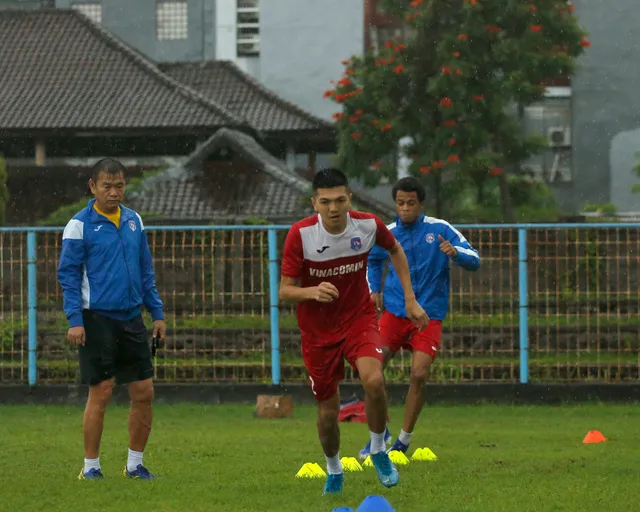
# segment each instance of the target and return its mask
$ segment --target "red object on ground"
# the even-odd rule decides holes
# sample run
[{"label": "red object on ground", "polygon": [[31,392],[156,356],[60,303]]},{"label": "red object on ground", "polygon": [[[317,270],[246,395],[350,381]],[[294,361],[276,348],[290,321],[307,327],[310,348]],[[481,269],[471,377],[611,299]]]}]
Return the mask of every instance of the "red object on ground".
[{"label": "red object on ground", "polygon": [[343,422],[352,422],[365,423],[367,422],[367,418],[365,409],[365,405],[363,401],[360,401],[353,404],[347,405],[341,408],[340,413],[339,411],[338,421]]}]

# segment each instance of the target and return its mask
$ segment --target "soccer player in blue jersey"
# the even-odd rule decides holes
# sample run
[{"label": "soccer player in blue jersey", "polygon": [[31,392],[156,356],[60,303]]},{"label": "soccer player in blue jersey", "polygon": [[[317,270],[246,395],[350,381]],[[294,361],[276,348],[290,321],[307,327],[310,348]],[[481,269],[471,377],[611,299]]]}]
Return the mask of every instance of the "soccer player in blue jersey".
[{"label": "soccer player in blue jersey", "polygon": [[[426,190],[414,176],[398,180],[392,191],[397,213],[396,221],[387,226],[402,246],[409,262],[412,285],[418,302],[426,312],[430,320],[426,328],[420,332],[407,317],[404,306],[404,294],[395,270],[390,262],[383,289],[382,276],[383,266],[389,259],[389,253],[379,246],[375,246],[368,257],[368,278],[372,299],[381,315],[379,325],[383,345],[385,366],[402,347],[412,351],[410,386],[406,399],[403,426],[396,441],[390,450],[407,451],[414,428],[424,403],[424,387],[440,344],[443,323],[449,308],[450,274],[450,261],[469,271],[476,271],[480,266],[480,256],[461,233],[446,221],[427,216],[423,212]],[[359,454],[364,459],[370,454],[370,442]],[[391,436],[387,428],[384,441],[389,443]]]}]

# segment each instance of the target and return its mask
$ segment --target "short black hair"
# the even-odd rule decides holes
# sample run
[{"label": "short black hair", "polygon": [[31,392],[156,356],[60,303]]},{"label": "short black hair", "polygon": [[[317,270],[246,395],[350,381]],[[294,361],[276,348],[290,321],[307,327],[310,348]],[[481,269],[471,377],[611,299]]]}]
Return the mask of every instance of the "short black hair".
[{"label": "short black hair", "polygon": [[409,193],[412,192],[416,192],[418,200],[421,204],[425,201],[426,195],[426,189],[418,179],[411,176],[400,179],[393,187],[392,191],[392,195],[394,202],[396,199],[397,191],[401,191]]},{"label": "short black hair", "polygon": [[343,172],[336,168],[326,168],[317,172],[313,179],[312,186],[314,193],[319,189],[334,188],[343,186],[349,189],[349,183],[347,178]]},{"label": "short black hair", "polygon": [[104,158],[94,163],[90,170],[91,178],[95,183],[97,183],[100,173],[104,172],[110,175],[116,175],[121,174],[126,177],[126,167],[119,161],[115,159],[111,158]]}]

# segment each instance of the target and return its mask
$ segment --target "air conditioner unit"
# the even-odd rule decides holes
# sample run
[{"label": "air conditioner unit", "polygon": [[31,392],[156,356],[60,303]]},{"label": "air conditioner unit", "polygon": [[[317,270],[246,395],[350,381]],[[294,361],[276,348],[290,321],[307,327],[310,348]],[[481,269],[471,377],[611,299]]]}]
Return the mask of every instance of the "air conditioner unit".
[{"label": "air conditioner unit", "polygon": [[547,133],[548,140],[551,147],[571,147],[571,129],[568,127],[558,126],[548,128]]}]

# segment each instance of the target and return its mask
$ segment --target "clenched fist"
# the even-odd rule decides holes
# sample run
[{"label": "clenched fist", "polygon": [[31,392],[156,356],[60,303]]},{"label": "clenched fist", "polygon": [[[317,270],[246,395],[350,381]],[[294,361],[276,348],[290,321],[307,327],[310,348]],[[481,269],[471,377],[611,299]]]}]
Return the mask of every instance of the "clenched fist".
[{"label": "clenched fist", "polygon": [[324,303],[329,303],[338,298],[339,297],[339,293],[336,287],[332,284],[328,282],[322,282],[317,286],[310,288],[310,298],[319,302]]}]

